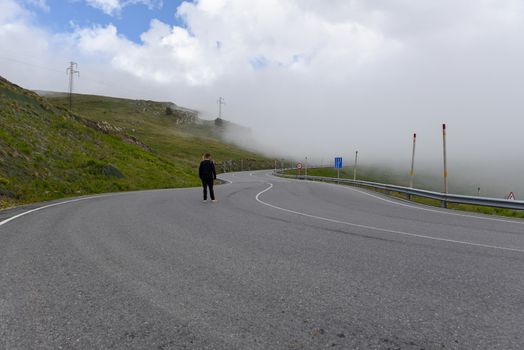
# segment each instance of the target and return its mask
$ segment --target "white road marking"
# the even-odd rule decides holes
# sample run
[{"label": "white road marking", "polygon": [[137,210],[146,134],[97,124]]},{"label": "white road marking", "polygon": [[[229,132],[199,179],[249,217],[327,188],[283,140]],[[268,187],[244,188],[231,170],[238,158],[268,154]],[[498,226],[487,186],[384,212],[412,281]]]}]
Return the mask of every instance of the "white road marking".
[{"label": "white road marking", "polygon": [[100,198],[118,195],[116,194],[110,194],[106,195],[102,195],[86,197],[78,198],[61,202],[47,205],[23,212],[19,214],[4,220],[0,222],[0,227],[16,219],[34,212],[53,207],[71,203],[87,200],[96,198]]},{"label": "white road marking", "polygon": [[375,195],[366,192],[352,187],[351,186],[339,185],[325,182],[309,180],[299,180],[305,182],[326,185],[341,186],[346,189],[357,192],[388,203],[395,205],[407,207],[413,209],[421,210],[431,212],[437,213],[445,215],[449,215],[461,217],[473,218],[483,220],[494,221],[499,222],[519,224],[524,225],[524,221],[510,220],[485,216],[480,216],[464,214],[454,212],[453,213],[451,209],[447,211],[441,210],[436,209],[426,208],[422,206],[417,206],[404,203],[397,201],[391,200]]},{"label": "white road marking", "polygon": [[519,249],[483,244],[449,239],[417,234],[401,231],[393,230],[371,226],[358,224],[353,223],[309,214],[284,208],[265,202],[260,199],[261,195],[273,188],[273,184],[268,182],[269,187],[257,194],[255,198],[258,202],[269,207],[279,210],[303,216],[311,218],[325,221],[340,224],[361,228],[382,232],[398,234],[408,236],[452,243],[474,246],[515,252],[524,253],[524,249]]},{"label": "white road marking", "polygon": [[112,197],[114,196],[128,194],[138,192],[157,192],[169,190],[183,190],[184,188],[178,189],[158,189],[139,191],[120,192],[116,193],[110,193],[92,196],[77,198],[60,202],[47,205],[30,210],[26,211],[4,220],[0,222],[0,227],[10,222],[28,214],[42,210],[53,207],[81,201],[99,198]]},{"label": "white road marking", "polygon": [[518,221],[496,218],[472,215],[457,213],[446,211],[416,206],[396,201],[391,200],[374,195],[358,189],[347,187],[349,186],[344,186],[350,190],[355,191],[380,200],[393,204],[410,208],[432,212],[448,215],[471,218],[479,219],[484,220],[494,221],[507,223],[524,224],[524,221]]},{"label": "white road marking", "polygon": [[230,180],[224,178],[220,178],[220,180],[228,182],[227,183],[227,184],[231,184],[234,183]]}]

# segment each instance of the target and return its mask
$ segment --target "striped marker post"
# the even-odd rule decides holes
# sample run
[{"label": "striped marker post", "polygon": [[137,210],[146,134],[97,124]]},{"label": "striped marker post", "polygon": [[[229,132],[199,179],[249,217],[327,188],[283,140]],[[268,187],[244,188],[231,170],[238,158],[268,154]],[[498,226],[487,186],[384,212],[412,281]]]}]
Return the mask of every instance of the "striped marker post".
[{"label": "striped marker post", "polygon": [[[416,133],[414,133],[413,136],[412,158],[411,160],[410,179],[410,188],[413,188],[414,174],[414,164],[415,158],[416,140]],[[411,194],[407,194],[408,200],[411,200],[412,198]]]}]

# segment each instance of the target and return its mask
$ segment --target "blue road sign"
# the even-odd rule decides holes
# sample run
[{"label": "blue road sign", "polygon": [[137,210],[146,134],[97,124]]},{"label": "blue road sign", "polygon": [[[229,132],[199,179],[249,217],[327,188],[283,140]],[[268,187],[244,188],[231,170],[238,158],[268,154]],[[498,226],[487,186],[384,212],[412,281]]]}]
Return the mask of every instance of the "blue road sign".
[{"label": "blue road sign", "polygon": [[335,157],[335,168],[337,169],[341,169],[342,167],[342,157]]}]

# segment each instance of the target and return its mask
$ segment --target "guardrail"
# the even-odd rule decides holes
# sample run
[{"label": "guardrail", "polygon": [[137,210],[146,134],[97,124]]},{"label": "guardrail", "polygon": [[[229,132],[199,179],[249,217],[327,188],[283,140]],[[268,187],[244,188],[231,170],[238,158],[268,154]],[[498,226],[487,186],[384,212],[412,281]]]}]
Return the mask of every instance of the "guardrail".
[{"label": "guardrail", "polygon": [[283,174],[282,171],[274,171],[274,174],[281,177],[297,179],[341,183],[346,183],[352,185],[382,190],[389,192],[403,193],[409,196],[415,196],[432,199],[439,200],[442,207],[446,207],[447,203],[468,204],[518,210],[524,210],[524,201],[520,201],[494,198],[461,195],[455,194],[447,194],[425,190],[388,184],[379,183],[341,178],[337,178],[313,176]]}]

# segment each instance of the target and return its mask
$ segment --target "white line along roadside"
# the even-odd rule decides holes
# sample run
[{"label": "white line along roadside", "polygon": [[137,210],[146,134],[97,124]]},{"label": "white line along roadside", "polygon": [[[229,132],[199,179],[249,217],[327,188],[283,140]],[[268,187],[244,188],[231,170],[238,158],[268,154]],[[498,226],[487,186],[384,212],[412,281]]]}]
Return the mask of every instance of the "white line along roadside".
[{"label": "white line along roadside", "polygon": [[231,184],[234,183],[230,180],[223,178],[218,178],[221,180],[227,182],[227,184]]},{"label": "white line along roadside", "polygon": [[519,221],[488,217],[471,215],[451,212],[443,210],[451,210],[447,209],[441,210],[421,207],[399,202],[398,202],[377,196],[358,189],[352,188],[348,186],[343,186],[349,190],[357,192],[380,200],[386,202],[396,205],[410,208],[420,210],[454,216],[471,218],[483,220],[502,222],[509,223],[520,224],[524,224],[524,221]]},{"label": "white line along roadside", "polygon": [[[129,192],[124,192],[103,194],[99,195],[77,198],[47,205],[30,210],[26,211],[4,220],[0,222],[0,227],[10,222],[28,214],[45,209],[53,207],[67,204],[86,200],[100,198],[115,196],[119,195],[128,194],[136,191],[131,191]],[[226,181],[228,185],[234,183],[230,180],[226,179],[220,179]],[[149,191],[163,191],[167,189],[154,189],[152,190],[146,190]]]},{"label": "white line along roadside", "polygon": [[0,222],[0,227],[16,219],[34,212],[53,207],[67,204],[91,199],[100,198],[118,195],[116,194],[108,194],[104,195],[92,196],[79,198],[51,204],[40,207],[27,211],[23,212],[19,214],[4,220]]},{"label": "white line along roadside", "polygon": [[279,210],[303,216],[311,218],[325,221],[340,224],[361,228],[377,231],[397,234],[414,237],[446,242],[480,247],[524,253],[524,249],[519,249],[476,243],[429,236],[394,230],[387,229],[371,226],[364,225],[322,217],[292,210],[284,208],[265,202],[260,199],[261,195],[273,188],[273,184],[268,182],[269,187],[257,194],[255,198],[258,202],[269,207]]},{"label": "white line along roadside", "polygon": [[[28,214],[42,210],[53,207],[81,201],[99,198],[109,197],[119,195],[130,193],[133,193],[134,191],[129,192],[111,193],[85,197],[77,198],[60,202],[47,205],[23,212],[7,219],[0,221],[0,227],[10,222]],[[227,182],[228,185],[233,183],[231,180],[223,179],[222,180]],[[151,191],[163,191],[166,189],[158,189],[156,190],[148,190]]]}]

